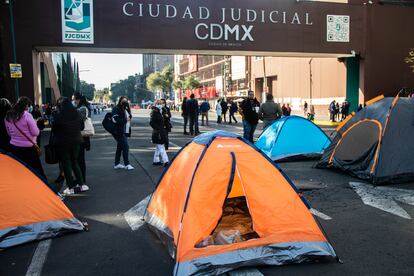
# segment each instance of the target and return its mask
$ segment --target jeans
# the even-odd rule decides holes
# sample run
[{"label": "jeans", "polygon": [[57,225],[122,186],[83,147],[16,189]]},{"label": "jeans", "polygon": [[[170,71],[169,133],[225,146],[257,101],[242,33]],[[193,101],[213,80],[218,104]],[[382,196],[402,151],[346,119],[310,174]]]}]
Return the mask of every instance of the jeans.
[{"label": "jeans", "polygon": [[243,130],[244,132],[243,137],[252,143],[253,143],[253,138],[254,132],[257,126],[257,124],[251,124],[245,120],[243,120]]},{"label": "jeans", "polygon": [[[57,147],[57,151],[59,156],[59,159],[62,165],[67,185],[69,188],[73,188],[78,184],[80,185],[85,184],[82,177],[82,173],[78,162],[80,145],[69,145],[67,146],[61,146]],[[73,172],[76,178],[75,182],[73,178],[72,173]]]},{"label": "jeans", "polygon": [[201,114],[202,120],[202,124],[204,127],[204,117],[206,120],[206,125],[208,126],[209,124],[208,111],[206,112],[202,112]]},{"label": "jeans", "polygon": [[[161,161],[163,163],[167,163],[169,161],[168,156],[166,152],[165,148],[163,144],[156,144],[156,149],[154,155],[153,162],[156,163],[160,162]],[[161,160],[160,158],[161,156]]]},{"label": "jeans", "polygon": [[115,165],[116,165],[120,164],[121,152],[122,154],[125,166],[129,165],[129,146],[127,138],[124,133],[121,135],[114,136],[114,137],[117,142],[117,147],[115,157]]},{"label": "jeans", "polygon": [[234,121],[236,124],[238,122],[235,117],[234,115],[235,113],[230,112],[229,119],[229,123],[232,123],[232,117]]},{"label": "jeans", "polygon": [[187,131],[188,119],[188,115],[183,115],[184,121],[184,133],[188,132]]},{"label": "jeans", "polygon": [[190,125],[190,133],[191,135],[196,134],[199,132],[198,121],[198,115],[189,115]]},{"label": "jeans", "polygon": [[80,145],[78,159],[78,163],[82,173],[83,180],[86,182],[86,170],[85,153],[85,146],[83,143]]}]

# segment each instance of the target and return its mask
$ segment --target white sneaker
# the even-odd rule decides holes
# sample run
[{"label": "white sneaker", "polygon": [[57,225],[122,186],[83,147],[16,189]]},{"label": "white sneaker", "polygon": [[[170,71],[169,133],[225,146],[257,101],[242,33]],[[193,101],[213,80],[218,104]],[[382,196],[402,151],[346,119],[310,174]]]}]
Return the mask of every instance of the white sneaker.
[{"label": "white sneaker", "polygon": [[75,192],[73,188],[69,189],[71,188],[67,188],[63,191],[63,195],[71,195],[75,194]]},{"label": "white sneaker", "polygon": [[114,168],[116,170],[121,169],[125,169],[125,166],[121,164],[117,164],[119,165],[115,165]]},{"label": "white sneaker", "polygon": [[135,168],[131,165],[130,164],[124,167],[126,171],[127,170],[134,170]]},{"label": "white sneaker", "polygon": [[89,189],[89,187],[85,184],[84,184],[80,187],[80,191],[83,192],[90,190]]}]

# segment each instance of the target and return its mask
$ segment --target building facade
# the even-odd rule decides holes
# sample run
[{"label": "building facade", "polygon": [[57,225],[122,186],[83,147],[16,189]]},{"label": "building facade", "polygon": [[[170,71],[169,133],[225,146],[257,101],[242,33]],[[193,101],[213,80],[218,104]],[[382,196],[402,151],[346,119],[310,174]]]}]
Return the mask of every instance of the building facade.
[{"label": "building facade", "polygon": [[169,65],[174,68],[174,55],[169,55],[149,54],[143,54],[143,69],[142,71],[144,76],[146,76],[152,73],[163,70],[163,68]]}]

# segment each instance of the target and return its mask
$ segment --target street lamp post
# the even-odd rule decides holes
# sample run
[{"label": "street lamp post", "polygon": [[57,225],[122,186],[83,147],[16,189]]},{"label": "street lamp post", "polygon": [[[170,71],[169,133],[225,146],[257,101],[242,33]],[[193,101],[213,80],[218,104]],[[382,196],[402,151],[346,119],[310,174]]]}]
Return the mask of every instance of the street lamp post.
[{"label": "street lamp post", "polygon": [[[17,63],[16,46],[15,38],[14,19],[13,8],[13,4],[15,0],[6,0],[5,3],[10,5],[9,6],[10,26],[11,37],[12,43],[12,53],[13,63]],[[15,80],[15,88],[16,102],[19,97],[19,82],[17,78]]]}]

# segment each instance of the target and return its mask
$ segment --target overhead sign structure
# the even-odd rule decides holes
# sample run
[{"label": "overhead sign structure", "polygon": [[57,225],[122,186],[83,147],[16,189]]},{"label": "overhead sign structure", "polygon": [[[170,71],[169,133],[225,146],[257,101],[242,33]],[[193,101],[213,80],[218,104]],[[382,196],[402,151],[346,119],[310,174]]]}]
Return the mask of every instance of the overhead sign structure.
[{"label": "overhead sign structure", "polygon": [[22,68],[21,64],[10,64],[10,74],[11,78],[22,78]]},{"label": "overhead sign structure", "polygon": [[62,20],[62,43],[68,43],[94,44],[93,4],[93,0],[61,0]]}]

